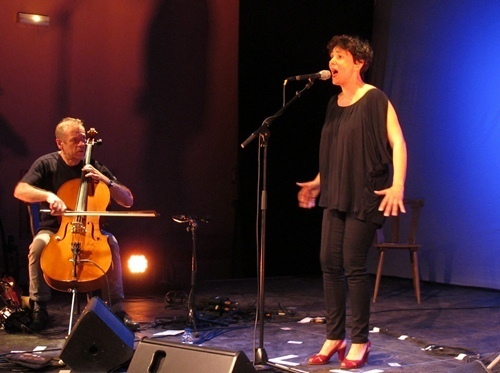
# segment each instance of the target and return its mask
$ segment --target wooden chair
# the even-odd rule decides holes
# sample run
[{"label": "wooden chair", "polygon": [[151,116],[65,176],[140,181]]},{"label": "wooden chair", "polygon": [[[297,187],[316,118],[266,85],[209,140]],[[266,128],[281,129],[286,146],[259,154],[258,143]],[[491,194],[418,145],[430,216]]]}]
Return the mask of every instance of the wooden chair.
[{"label": "wooden chair", "polygon": [[420,283],[418,261],[417,253],[422,245],[416,242],[416,236],[421,209],[424,205],[424,199],[406,199],[404,202],[409,218],[403,220],[409,220],[408,232],[408,236],[404,238],[400,237],[402,234],[401,220],[400,216],[393,216],[389,218],[390,224],[391,236],[389,240],[385,241],[383,230],[379,229],[377,232],[377,243],[373,245],[378,249],[378,264],[373,299],[375,304],[379,290],[385,252],[390,249],[405,250],[409,250],[411,267],[413,275],[413,282],[415,294],[419,305],[421,301],[420,290]]},{"label": "wooden chair", "polygon": [[40,225],[40,204],[38,203],[28,203],[27,206],[28,211],[29,221],[32,237],[34,237]]}]

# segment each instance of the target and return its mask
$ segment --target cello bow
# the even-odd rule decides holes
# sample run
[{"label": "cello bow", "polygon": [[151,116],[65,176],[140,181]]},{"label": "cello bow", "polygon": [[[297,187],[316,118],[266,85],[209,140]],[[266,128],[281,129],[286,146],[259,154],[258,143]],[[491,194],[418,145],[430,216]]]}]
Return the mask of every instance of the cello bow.
[{"label": "cello bow", "polygon": [[[60,213],[53,214],[53,216],[101,216],[124,217],[157,217],[161,215],[153,210],[144,210],[142,211],[67,211]],[[51,213],[51,210],[47,209],[41,209],[40,212],[43,213]]]}]

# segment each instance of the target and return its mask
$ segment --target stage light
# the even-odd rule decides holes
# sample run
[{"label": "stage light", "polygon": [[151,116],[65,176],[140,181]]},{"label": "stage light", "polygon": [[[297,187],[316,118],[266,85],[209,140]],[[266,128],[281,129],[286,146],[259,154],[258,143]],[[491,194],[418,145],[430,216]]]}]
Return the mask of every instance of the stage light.
[{"label": "stage light", "polygon": [[50,17],[45,15],[34,14],[18,12],[17,15],[17,22],[20,23],[38,26],[42,26],[47,27],[49,26]]},{"label": "stage light", "polygon": [[131,255],[131,256],[128,261],[128,267],[131,273],[144,273],[148,267],[148,263],[147,258],[143,255]]}]

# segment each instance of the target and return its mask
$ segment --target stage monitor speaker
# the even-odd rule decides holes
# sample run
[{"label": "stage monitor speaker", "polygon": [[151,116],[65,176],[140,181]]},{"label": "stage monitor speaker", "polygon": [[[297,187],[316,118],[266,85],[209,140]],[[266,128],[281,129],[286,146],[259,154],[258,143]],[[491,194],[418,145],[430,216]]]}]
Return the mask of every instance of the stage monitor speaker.
[{"label": "stage monitor speaker", "polygon": [[72,330],[61,351],[60,358],[73,372],[108,372],[126,363],[132,358],[134,351],[134,335],[108,307],[98,297],[93,297],[89,302]]},{"label": "stage monitor speaker", "polygon": [[187,345],[176,343],[172,343],[144,338],[139,343],[128,369],[127,373],[174,373],[256,373],[255,368],[244,353],[240,351],[235,352],[192,345]]}]

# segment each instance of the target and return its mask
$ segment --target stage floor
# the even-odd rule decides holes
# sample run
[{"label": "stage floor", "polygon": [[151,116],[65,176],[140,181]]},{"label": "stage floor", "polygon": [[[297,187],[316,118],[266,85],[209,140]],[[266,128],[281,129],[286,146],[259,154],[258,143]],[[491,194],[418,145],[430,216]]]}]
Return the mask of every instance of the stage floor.
[{"label": "stage floor", "polygon": [[[417,305],[410,280],[385,277],[382,282],[377,302],[372,304],[371,331],[370,337],[372,348],[367,365],[355,372],[482,372],[482,365],[487,366],[500,354],[500,291],[426,283],[422,283],[422,303]],[[259,351],[257,363],[263,352],[271,362],[278,358],[281,364],[296,372],[333,372],[340,371],[336,355],[328,364],[321,366],[307,366],[307,358],[320,349],[325,337],[325,324],[321,322],[324,312],[321,279],[284,277],[265,279],[265,320],[263,330],[260,323],[255,323],[256,305],[258,301],[256,279],[210,281],[197,284],[195,291],[195,303],[198,314],[196,330],[201,349],[192,357],[203,366],[204,348],[243,353],[257,370],[289,371],[255,363],[255,350]],[[141,329],[134,333],[134,351],[143,338],[160,343],[181,343],[181,335],[163,336],[156,334],[173,330],[181,331],[185,328],[188,314],[187,291],[166,288],[151,294],[128,294],[124,307],[133,318],[141,323]],[[51,322],[49,328],[38,334],[0,332],[2,342],[0,348],[1,358],[0,371],[20,371],[18,366],[6,361],[12,351],[32,351],[36,349],[45,349],[41,356],[54,358],[44,371],[68,372],[70,367],[58,365],[58,357],[65,343],[68,330],[71,294],[57,293],[50,305]],[[91,335],[103,333],[88,323],[79,332]],[[115,371],[127,371],[128,361]],[[500,372],[500,363],[494,365],[491,372]],[[109,331],[97,338],[105,339],[114,331]],[[196,369],[186,368],[186,372],[197,373]],[[221,373],[233,372],[222,367]],[[72,329],[76,336],[77,326]]]}]

